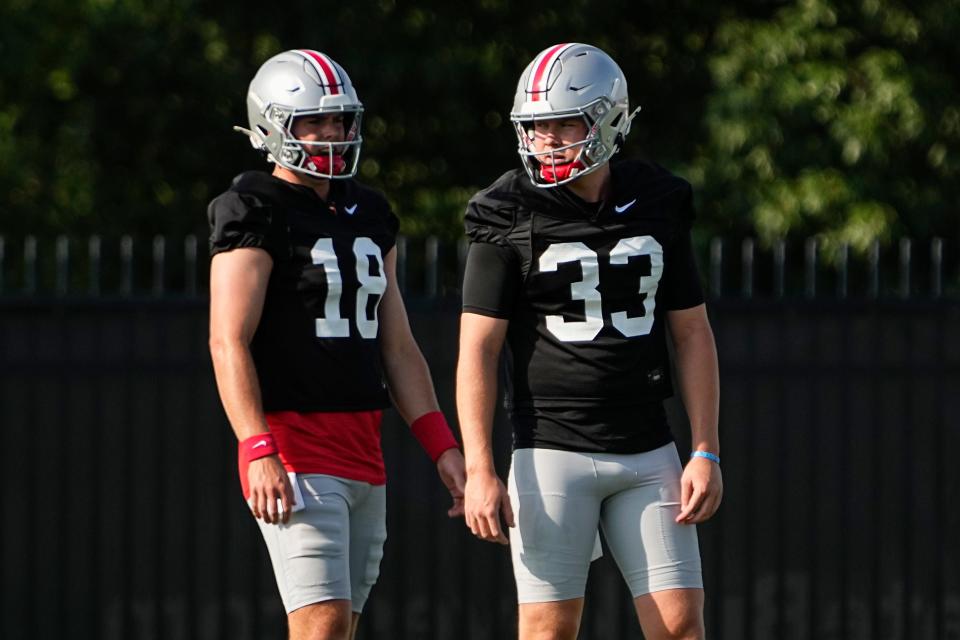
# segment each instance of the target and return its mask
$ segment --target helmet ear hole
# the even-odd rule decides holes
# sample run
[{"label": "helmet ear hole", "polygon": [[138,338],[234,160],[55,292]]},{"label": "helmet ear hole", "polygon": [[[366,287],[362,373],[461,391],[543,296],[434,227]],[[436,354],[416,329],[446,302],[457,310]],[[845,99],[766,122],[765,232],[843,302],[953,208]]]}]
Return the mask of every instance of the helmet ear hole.
[{"label": "helmet ear hole", "polygon": [[612,122],[610,124],[611,127],[617,127],[619,123],[623,116],[623,112],[619,112]]}]

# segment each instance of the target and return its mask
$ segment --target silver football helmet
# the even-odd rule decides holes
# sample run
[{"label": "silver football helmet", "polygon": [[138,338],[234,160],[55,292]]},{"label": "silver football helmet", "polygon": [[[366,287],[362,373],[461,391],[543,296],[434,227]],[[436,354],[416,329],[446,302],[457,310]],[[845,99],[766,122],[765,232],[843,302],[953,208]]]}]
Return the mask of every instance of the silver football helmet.
[{"label": "silver football helmet", "polygon": [[[510,117],[519,140],[518,151],[525,169],[534,185],[541,187],[553,187],[567,183],[596,170],[609,160],[621,147],[639,107],[630,114],[625,76],[617,64],[603,51],[593,46],[579,43],[565,43],[549,47],[536,56],[524,71],[519,80]],[[582,116],[589,132],[584,140],[561,148],[540,152],[534,150],[534,121]],[[579,152],[574,161],[564,164],[556,153],[578,147]]]},{"label": "silver football helmet", "polygon": [[[274,56],[262,65],[250,84],[247,96],[249,130],[238,126],[233,129],[248,135],[252,146],[267,153],[268,160],[288,169],[321,178],[334,179],[348,178],[356,175],[362,139],[360,129],[363,107],[347,74],[341,66],[323,53],[306,49],[287,51]],[[300,141],[291,132],[295,118],[317,114],[344,114],[345,139],[341,142]]]}]

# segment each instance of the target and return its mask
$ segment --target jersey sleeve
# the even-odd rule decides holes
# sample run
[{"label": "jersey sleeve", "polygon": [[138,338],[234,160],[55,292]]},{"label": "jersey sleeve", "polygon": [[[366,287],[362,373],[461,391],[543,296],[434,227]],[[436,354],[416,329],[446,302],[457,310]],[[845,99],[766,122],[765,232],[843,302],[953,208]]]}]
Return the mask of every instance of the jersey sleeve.
[{"label": "jersey sleeve", "polygon": [[508,245],[507,237],[514,224],[514,212],[498,206],[479,194],[468,202],[464,220],[465,233],[472,242],[490,243],[500,245]]},{"label": "jersey sleeve", "polygon": [[692,194],[688,191],[681,204],[679,213],[680,225],[677,237],[664,261],[664,269],[660,287],[662,293],[658,294],[666,310],[677,310],[690,308],[702,304],[704,299],[700,278],[694,254],[690,232],[694,215]]},{"label": "jersey sleeve", "polygon": [[503,207],[501,202],[487,192],[480,192],[471,199],[467,206],[464,222],[466,235],[471,241],[466,260],[463,289],[463,311],[498,318],[510,318],[522,283],[522,273],[519,255],[507,237],[514,225],[514,211]]},{"label": "jersey sleeve", "polygon": [[282,245],[275,227],[272,208],[239,193],[230,191],[213,200],[208,209],[208,220],[210,228],[209,248],[211,256],[238,248],[260,248],[265,250],[276,260],[280,257]]},{"label": "jersey sleeve", "polygon": [[464,275],[463,296],[463,311],[491,317],[505,319],[511,316],[521,285],[521,276],[518,255],[511,247],[483,242],[472,242],[468,250]]},{"label": "jersey sleeve", "polygon": [[389,206],[390,205],[386,205],[385,214],[385,226],[388,239],[388,250],[396,245],[396,241],[399,233],[400,223],[399,219]]}]

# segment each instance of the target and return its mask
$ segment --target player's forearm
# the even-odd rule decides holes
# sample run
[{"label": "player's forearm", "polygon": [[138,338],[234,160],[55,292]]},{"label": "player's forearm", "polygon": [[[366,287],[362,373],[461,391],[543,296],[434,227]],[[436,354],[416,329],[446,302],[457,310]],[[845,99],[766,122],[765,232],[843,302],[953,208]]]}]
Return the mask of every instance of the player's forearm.
[{"label": "player's forearm", "polygon": [[388,351],[384,351],[383,356],[385,373],[392,398],[398,411],[405,421],[409,424],[426,413],[438,410],[438,405],[429,368],[419,348],[411,337],[410,342]]},{"label": "player's forearm", "polygon": [[268,431],[262,407],[258,380],[252,357],[247,346],[235,340],[211,338],[210,347],[219,394],[229,421],[237,437],[241,441],[254,435]]},{"label": "player's forearm", "polygon": [[693,450],[705,450],[719,454],[718,418],[719,414],[719,380],[717,355],[713,336],[708,324],[704,328],[691,332],[676,342],[677,366],[681,393],[686,411],[690,421]]},{"label": "player's forearm", "polygon": [[500,353],[491,353],[476,349],[467,349],[462,344],[457,370],[456,399],[465,459],[468,473],[475,472],[494,472],[494,464],[492,440],[492,431],[497,393],[497,382],[496,369]]}]

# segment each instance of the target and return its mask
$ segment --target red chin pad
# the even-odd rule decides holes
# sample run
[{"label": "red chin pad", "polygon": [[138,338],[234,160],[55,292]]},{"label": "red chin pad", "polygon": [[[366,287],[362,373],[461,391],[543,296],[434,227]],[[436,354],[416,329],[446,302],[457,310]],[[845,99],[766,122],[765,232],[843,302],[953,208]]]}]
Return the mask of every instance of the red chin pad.
[{"label": "red chin pad", "polygon": [[542,164],[540,168],[540,177],[547,182],[553,183],[562,181],[567,179],[576,171],[578,172],[586,168],[582,161],[577,160],[569,163],[552,165],[546,164]]},{"label": "red chin pad", "polygon": [[340,175],[345,169],[346,164],[342,156],[338,155],[333,155],[333,166],[331,171],[329,155],[308,156],[308,167],[312,166],[313,170],[322,173],[332,175]]}]

